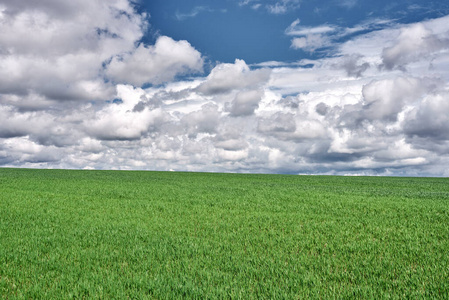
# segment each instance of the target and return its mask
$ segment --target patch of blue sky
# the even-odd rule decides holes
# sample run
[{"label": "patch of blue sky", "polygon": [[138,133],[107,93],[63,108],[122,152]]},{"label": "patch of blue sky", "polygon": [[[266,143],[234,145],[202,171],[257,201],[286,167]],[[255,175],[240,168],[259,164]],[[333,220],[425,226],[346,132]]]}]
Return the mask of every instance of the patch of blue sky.
[{"label": "patch of blue sky", "polygon": [[[373,1],[351,0],[339,1],[335,0],[317,1],[277,0],[195,0],[191,1],[173,0],[142,0],[140,8],[149,11],[151,28],[143,41],[151,44],[159,34],[169,36],[177,40],[187,40],[211,62],[232,62],[236,59],[243,59],[250,65],[270,61],[294,62],[303,59],[315,59],[320,57],[333,55],[332,47],[357,35],[384,28],[392,22],[406,24],[449,14],[449,4],[444,1],[400,0],[394,2],[385,0]],[[298,28],[307,28],[326,27],[335,29],[321,34],[331,43],[318,44],[310,48],[298,48],[293,45],[291,37],[285,31],[295,20],[299,20]]]}]

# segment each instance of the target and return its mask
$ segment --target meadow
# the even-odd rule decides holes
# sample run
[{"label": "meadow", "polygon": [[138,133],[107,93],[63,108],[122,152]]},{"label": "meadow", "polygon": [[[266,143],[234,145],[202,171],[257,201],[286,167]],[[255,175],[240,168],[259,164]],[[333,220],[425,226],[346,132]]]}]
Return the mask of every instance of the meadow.
[{"label": "meadow", "polygon": [[225,299],[384,298],[449,298],[449,178],[357,177],[229,174],[129,171],[37,170],[0,168],[0,294],[2,299],[59,299],[63,298],[168,299],[190,298],[201,299]]}]

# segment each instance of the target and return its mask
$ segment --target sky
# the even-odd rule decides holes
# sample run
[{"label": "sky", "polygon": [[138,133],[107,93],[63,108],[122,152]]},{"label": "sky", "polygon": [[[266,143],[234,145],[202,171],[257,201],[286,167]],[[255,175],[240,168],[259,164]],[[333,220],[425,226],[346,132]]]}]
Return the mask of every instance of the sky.
[{"label": "sky", "polygon": [[444,1],[399,0],[395,1],[329,0],[88,0],[71,1],[51,0],[0,0],[0,167],[146,170],[340,175],[425,176],[449,176],[449,3]]}]

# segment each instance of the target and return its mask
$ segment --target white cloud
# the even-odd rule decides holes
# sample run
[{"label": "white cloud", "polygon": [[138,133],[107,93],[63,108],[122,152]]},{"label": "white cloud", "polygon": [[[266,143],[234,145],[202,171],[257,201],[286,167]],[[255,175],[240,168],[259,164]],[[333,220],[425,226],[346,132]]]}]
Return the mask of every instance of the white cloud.
[{"label": "white cloud", "polygon": [[190,13],[183,13],[177,12],[175,15],[176,19],[180,21],[197,16],[200,12],[208,10],[208,8],[204,6],[197,6],[199,7],[195,7]]},{"label": "white cloud", "polygon": [[[296,19],[284,31],[286,35],[293,36],[291,46],[295,49],[302,49],[306,51],[312,52],[319,48],[332,47],[336,47],[340,45],[339,41],[344,38],[351,35],[358,34],[364,31],[374,31],[383,29],[392,24],[392,20],[380,19],[371,19],[363,22],[353,27],[342,27],[335,25],[324,24],[312,27],[300,25],[300,20]],[[365,37],[368,35],[364,35],[361,37]]]},{"label": "white cloud", "polygon": [[288,35],[295,36],[300,36],[315,35],[328,33],[333,32],[337,29],[336,28],[328,25],[325,25],[314,27],[299,26],[301,20],[297,19],[286,29],[285,33]]},{"label": "white cloud", "polygon": [[182,117],[180,121],[185,127],[189,136],[196,137],[200,133],[208,133],[212,134],[215,133],[219,124],[221,114],[218,110],[218,105],[211,103],[205,103],[201,108],[201,109],[187,114]]},{"label": "white cloud", "polygon": [[64,3],[48,0],[25,5],[11,1],[6,2],[0,21],[1,30],[0,35],[0,65],[0,94],[11,95],[33,95],[51,100],[97,100],[110,99],[114,94],[114,86],[107,80],[111,79],[116,83],[131,83],[137,85],[145,83],[160,83],[173,79],[176,75],[202,71],[203,58],[187,41],[177,41],[165,36],[159,37],[155,45],[148,46],[141,44],[137,45],[148,25],[146,14],[138,14],[127,0],[101,1],[78,1],[74,3]]},{"label": "white cloud", "polygon": [[268,81],[270,74],[270,70],[266,69],[250,70],[249,66],[242,60],[236,59],[235,64],[230,64],[226,63],[217,65],[211,72],[206,79],[197,89],[199,92],[207,95],[220,93],[224,93],[239,89],[245,89],[257,87],[263,85]]},{"label": "white cloud", "polygon": [[238,6],[244,6],[257,1],[259,0],[240,0],[238,4],[240,5]]},{"label": "white cloud", "polygon": [[[419,105],[407,112],[404,122],[405,122],[405,132],[410,139],[417,138],[425,139],[427,141],[418,141],[427,144],[425,148],[432,150],[432,147],[435,147],[431,141],[438,143],[442,141],[449,141],[449,92],[443,92],[441,93],[427,95]],[[424,147],[421,144],[420,147]]]},{"label": "white cloud", "polygon": [[341,0],[337,2],[339,3],[339,5],[344,7],[350,9],[357,5],[358,0]]},{"label": "white cloud", "polygon": [[1,123],[0,132],[0,137],[7,138],[27,136],[30,132],[39,133],[39,131],[45,131],[49,129],[51,123],[52,123],[46,115],[37,115],[34,113],[29,112],[25,113],[20,113],[16,111],[11,107],[5,106],[0,106],[0,125]]},{"label": "white cloud", "polygon": [[293,11],[300,8],[300,1],[298,0],[277,0],[275,4],[269,5],[266,6],[266,7],[268,11],[269,12],[273,14],[284,14],[290,11]]},{"label": "white cloud", "polygon": [[332,38],[328,35],[336,30],[336,28],[331,26],[326,25],[314,27],[299,26],[301,20],[297,19],[285,30],[285,34],[290,36],[294,36],[291,42],[291,47],[295,49],[302,49],[309,52],[312,52],[317,49],[329,46],[331,43]]},{"label": "white cloud", "polygon": [[238,93],[233,100],[230,105],[229,110],[232,116],[248,116],[253,114],[256,109],[257,109],[263,95],[263,91],[259,90],[251,90],[247,91],[242,91]]},{"label": "white cloud", "polygon": [[[300,0],[274,0],[272,4],[265,4],[264,7],[269,13],[279,15],[294,11],[300,8]],[[252,5],[251,6],[252,9],[256,10],[262,7],[262,3],[259,3],[259,0],[242,0],[238,2],[239,7],[240,6]]]},{"label": "white cloud", "polygon": [[142,37],[142,32],[147,26],[146,15],[136,14],[129,2],[124,0],[110,1],[86,1],[71,3],[63,3],[59,1],[44,1],[29,3],[10,1],[4,3],[4,9],[0,19],[0,44],[4,46],[0,52],[0,63],[2,67],[0,71],[0,94],[9,94],[24,95],[32,93],[56,100],[100,99],[109,97],[114,92],[110,85],[104,82],[100,76],[103,63],[118,53],[129,51],[134,48],[134,43]]},{"label": "white cloud", "polygon": [[367,71],[371,66],[370,62],[364,61],[363,57],[359,55],[355,54],[351,54],[353,55],[346,55],[341,57],[341,61],[337,61],[335,64],[335,68],[339,69],[343,68],[346,72],[348,76],[355,77],[361,77],[365,71]]},{"label": "white cloud", "polygon": [[[309,51],[331,46],[333,56],[291,63],[267,62],[250,66],[238,59],[233,63],[218,63],[210,73],[192,80],[176,79],[176,75],[202,71],[203,61],[201,54],[186,41],[177,41],[161,35],[154,45],[145,45],[139,42],[146,26],[146,17],[137,13],[127,1],[98,2],[94,1],[64,2],[47,0],[24,5],[19,1],[4,1],[0,22],[9,32],[0,31],[0,61],[3,67],[0,72],[0,166],[212,171],[344,174],[370,174],[447,175],[449,140],[448,132],[449,48],[446,42],[449,26],[446,17],[408,25],[383,23],[378,20],[348,29],[326,24],[315,27],[300,26],[298,19],[285,32],[302,49]],[[61,37],[63,30],[67,36],[55,40],[47,52],[44,46],[54,37]],[[372,33],[361,34],[362,28],[377,28]],[[29,33],[36,32],[42,35],[42,42]],[[147,89],[140,88],[146,82],[155,84]],[[258,1],[243,1],[247,5],[258,5]],[[338,41],[341,37],[350,38],[343,43]],[[91,10],[98,10],[96,20]],[[295,5],[285,1],[278,4]]]},{"label": "white cloud", "polygon": [[329,40],[321,35],[308,35],[305,37],[301,37],[293,38],[291,43],[291,47],[295,49],[303,49],[307,51],[312,52],[317,49],[320,48],[327,47],[325,46],[331,45],[330,44]]},{"label": "white cloud", "polygon": [[[212,12],[216,11],[207,6],[197,6],[193,8],[191,12],[187,13],[181,13],[178,11],[176,12],[175,17],[178,21],[182,21],[187,19],[196,17],[197,15],[203,12]],[[220,11],[222,12],[226,12],[226,9],[224,9]]]},{"label": "white cloud", "polygon": [[128,83],[139,86],[148,83],[158,84],[172,80],[176,75],[202,71],[203,65],[203,60],[200,53],[196,50],[186,41],[175,41],[169,37],[161,36],[157,40],[154,46],[145,46],[141,44],[131,53],[127,53],[120,56],[115,56],[107,67],[106,74],[116,82]]},{"label": "white cloud", "polygon": [[142,89],[136,89],[131,86],[117,85],[117,95],[123,102],[119,104],[112,104],[98,111],[89,119],[84,122],[85,131],[94,137],[103,140],[130,140],[139,139],[150,130],[150,126],[156,123],[164,120],[164,113],[159,109],[152,110],[145,108],[140,111],[135,111],[134,108],[138,103],[144,93]]},{"label": "white cloud", "polygon": [[282,14],[286,13],[288,9],[286,5],[278,2],[279,3],[275,3],[277,4],[267,6],[269,12],[273,14]]},{"label": "white cloud", "polygon": [[446,32],[441,35],[433,34],[432,30],[426,28],[424,24],[419,23],[403,28],[401,31],[400,35],[392,46],[384,48],[382,54],[382,59],[384,64],[387,69],[391,69],[396,66],[401,68],[411,62],[422,59],[422,55],[430,55],[438,51],[449,48],[449,37]]},{"label": "white cloud", "polygon": [[364,107],[363,112],[363,116],[371,120],[396,120],[397,114],[401,112],[406,104],[419,100],[423,93],[426,92],[425,82],[426,80],[414,78],[407,78],[399,76],[393,79],[386,79],[372,82],[364,86],[362,90]]}]

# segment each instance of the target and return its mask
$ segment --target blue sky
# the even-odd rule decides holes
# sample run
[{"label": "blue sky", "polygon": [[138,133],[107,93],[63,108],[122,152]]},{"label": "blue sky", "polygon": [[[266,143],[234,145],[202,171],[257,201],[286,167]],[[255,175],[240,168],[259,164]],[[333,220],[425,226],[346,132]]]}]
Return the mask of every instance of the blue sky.
[{"label": "blue sky", "polygon": [[[223,62],[233,62],[236,58],[243,59],[250,64],[273,60],[290,62],[302,59],[328,55],[327,51],[317,51],[313,52],[299,51],[291,48],[291,41],[285,31],[291,23],[298,19],[302,27],[315,27],[324,25],[345,28],[349,28],[378,20],[392,21],[405,24],[446,15],[449,10],[449,5],[444,1],[407,1],[403,0],[393,1],[359,1],[355,0],[339,1],[334,0],[320,1],[286,1],[282,2],[270,1],[207,0],[189,1],[167,0],[142,1],[141,8],[150,12],[151,33],[148,37],[149,41],[154,40],[154,33],[167,35],[180,40],[187,40],[211,60]],[[384,26],[377,26],[373,29],[379,29]]]},{"label": "blue sky", "polygon": [[67,1],[0,0],[0,167],[95,169],[120,169],[263,173],[420,176],[449,176],[449,4],[445,1],[393,1],[220,0],[177,1],[173,0],[89,0]]}]

